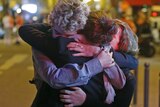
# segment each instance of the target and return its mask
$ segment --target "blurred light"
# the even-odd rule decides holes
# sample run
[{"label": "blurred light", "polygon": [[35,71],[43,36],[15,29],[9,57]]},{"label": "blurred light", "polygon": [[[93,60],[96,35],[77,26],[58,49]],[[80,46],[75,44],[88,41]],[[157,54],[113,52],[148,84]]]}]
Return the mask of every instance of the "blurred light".
[{"label": "blurred light", "polygon": [[16,11],[18,14],[22,12],[22,11],[19,7]]},{"label": "blurred light", "polygon": [[142,12],[147,12],[149,10],[146,8],[142,8]]},{"label": "blurred light", "polygon": [[3,6],[0,6],[0,11],[3,11]]},{"label": "blurred light", "polygon": [[35,15],[32,19],[33,21],[37,21],[38,19],[37,15],[36,17]]},{"label": "blurred light", "polygon": [[154,5],[150,8],[153,10],[160,11],[160,5]]},{"label": "blurred light", "polygon": [[92,0],[83,0],[84,3],[87,3],[91,1]]},{"label": "blurred light", "polygon": [[8,1],[9,3],[9,7],[11,8],[15,8],[13,7],[17,4],[16,0],[10,0]]},{"label": "blurred light", "polygon": [[35,4],[26,4],[22,5],[22,10],[28,11],[28,12],[32,13],[36,13],[37,11],[37,5]]},{"label": "blurred light", "polygon": [[29,14],[25,14],[24,16],[25,20],[29,21],[28,20],[30,19],[30,15]]},{"label": "blurred light", "polygon": [[101,0],[94,0],[94,2],[99,2]]},{"label": "blurred light", "polygon": [[98,4],[95,6],[96,10],[100,10],[101,6]]},{"label": "blurred light", "polygon": [[21,0],[22,4],[29,4],[30,0]]},{"label": "blurred light", "polygon": [[153,12],[152,11],[151,16],[155,17],[158,16],[158,12]]}]

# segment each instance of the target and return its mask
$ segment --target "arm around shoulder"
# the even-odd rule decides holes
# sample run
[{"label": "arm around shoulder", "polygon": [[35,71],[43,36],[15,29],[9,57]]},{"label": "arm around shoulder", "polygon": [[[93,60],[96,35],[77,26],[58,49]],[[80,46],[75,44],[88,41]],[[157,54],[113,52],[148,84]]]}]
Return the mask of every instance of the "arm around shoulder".
[{"label": "arm around shoulder", "polygon": [[115,61],[119,66],[121,68],[127,68],[131,70],[133,70],[137,68],[138,66],[138,59],[134,56],[126,53],[118,52],[114,52],[114,55],[113,56]]},{"label": "arm around shoulder", "polygon": [[51,87],[59,89],[60,88],[75,86],[77,86],[87,84],[88,80],[93,76],[101,72],[102,72],[103,69],[98,59],[96,58],[93,59],[87,62],[86,62],[82,65],[81,66],[77,64],[67,64],[60,68],[57,68],[51,60],[39,52],[35,50],[33,50],[33,55],[37,69],[38,69],[38,73],[44,81],[46,81]]}]

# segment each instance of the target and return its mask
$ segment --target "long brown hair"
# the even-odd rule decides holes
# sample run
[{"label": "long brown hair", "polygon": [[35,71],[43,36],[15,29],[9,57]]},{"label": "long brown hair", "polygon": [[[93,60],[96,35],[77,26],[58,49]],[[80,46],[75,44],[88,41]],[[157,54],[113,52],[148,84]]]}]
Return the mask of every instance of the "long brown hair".
[{"label": "long brown hair", "polygon": [[117,32],[117,27],[118,27],[114,21],[108,16],[106,12],[102,11],[97,11],[95,12],[91,12],[87,21],[87,23],[84,28],[83,30],[79,30],[78,33],[83,34],[87,40],[91,43],[96,44],[102,44],[109,43],[112,39],[113,37],[111,36]]}]

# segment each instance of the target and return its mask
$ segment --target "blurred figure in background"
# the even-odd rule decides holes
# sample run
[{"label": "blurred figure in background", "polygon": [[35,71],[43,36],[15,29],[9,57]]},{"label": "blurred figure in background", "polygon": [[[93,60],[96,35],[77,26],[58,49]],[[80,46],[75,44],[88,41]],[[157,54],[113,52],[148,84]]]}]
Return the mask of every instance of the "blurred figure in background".
[{"label": "blurred figure in background", "polygon": [[[132,8],[130,5],[126,0],[122,0],[119,2],[119,11],[121,14],[119,14],[121,16],[121,15],[124,15],[130,19],[132,19],[132,13],[134,13],[132,12]],[[123,14],[122,13],[123,13]]]},{"label": "blurred figure in background", "polygon": [[14,23],[14,19],[9,13],[8,11],[4,17],[3,17],[2,21],[5,33],[4,38],[4,43],[8,45],[12,44],[11,43],[12,27],[13,29]]},{"label": "blurred figure in background", "polygon": [[158,29],[158,24],[159,23],[155,22],[153,27],[151,31],[152,31],[152,35],[153,35],[154,42],[159,44],[160,42],[160,29]]},{"label": "blurred figure in background", "polygon": [[139,11],[136,18],[136,22],[135,22],[137,29],[138,27],[137,31],[137,35],[138,37],[142,37],[142,35],[151,34],[150,24],[149,24],[147,16],[144,12],[140,11]]},{"label": "blurred figure in background", "polygon": [[155,55],[156,50],[154,44],[154,39],[152,33],[151,26],[149,22],[149,20],[146,13],[145,13],[141,11],[139,11],[137,16],[136,18],[137,34],[139,39],[138,43],[139,41],[139,45],[140,49],[139,54],[144,56],[147,57],[151,57]]},{"label": "blurred figure in background", "polygon": [[20,38],[18,32],[19,27],[21,27],[24,23],[24,19],[21,14],[16,14],[15,19],[15,35],[16,39],[15,44],[18,45],[20,44]]},{"label": "blurred figure in background", "polygon": [[130,27],[135,34],[137,32],[137,28],[133,20],[129,17],[127,17],[123,12],[122,15],[121,20],[127,23]]}]

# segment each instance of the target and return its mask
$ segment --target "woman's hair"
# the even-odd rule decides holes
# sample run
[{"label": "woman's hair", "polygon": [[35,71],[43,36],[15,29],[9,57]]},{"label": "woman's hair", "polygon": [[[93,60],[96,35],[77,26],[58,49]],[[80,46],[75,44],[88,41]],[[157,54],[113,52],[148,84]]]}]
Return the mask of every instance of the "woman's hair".
[{"label": "woman's hair", "polygon": [[59,1],[56,6],[55,6],[53,10],[49,15],[49,23],[52,24],[50,25],[63,33],[70,32],[74,32],[80,29],[83,29],[86,23],[86,21],[88,18],[89,12],[90,14],[90,9],[88,5],[81,2],[82,1],[76,0],[59,0]]},{"label": "woman's hair", "polygon": [[78,33],[83,34],[87,40],[88,41],[93,44],[104,44],[109,43],[112,39],[113,38],[112,35],[116,33],[118,28],[116,27],[118,27],[114,22],[108,15],[106,12],[102,11],[98,11],[94,12],[91,12],[88,19],[86,24],[83,30],[79,30]]},{"label": "woman's hair", "polygon": [[139,49],[138,48],[138,40],[137,36],[131,29],[128,24],[117,19],[111,19],[109,15],[106,12],[102,11],[97,11],[95,12],[91,12],[87,21],[87,23],[84,28],[84,29],[79,31],[78,33],[83,34],[90,43],[96,44],[100,44],[100,45],[108,43],[113,39],[113,35],[116,35],[118,28],[121,28],[122,30],[120,41],[118,45],[119,48],[118,51],[125,52],[132,54],[134,54],[138,53]]},{"label": "woman's hair", "polygon": [[127,23],[120,20],[115,19],[115,21],[114,19],[115,23],[117,23],[122,29],[122,34],[120,35],[122,35],[120,39],[119,46],[119,51],[126,52],[134,55],[138,53],[139,50],[138,45],[138,39],[137,35],[133,32]]}]

